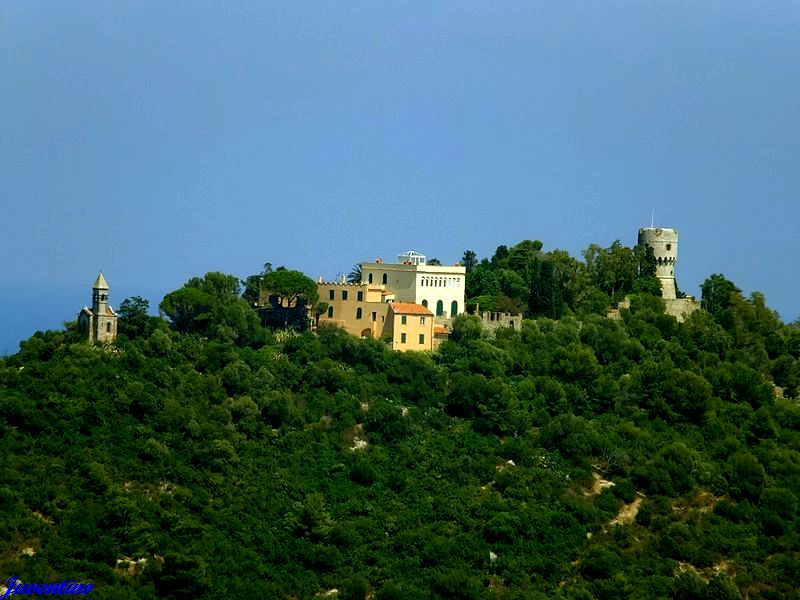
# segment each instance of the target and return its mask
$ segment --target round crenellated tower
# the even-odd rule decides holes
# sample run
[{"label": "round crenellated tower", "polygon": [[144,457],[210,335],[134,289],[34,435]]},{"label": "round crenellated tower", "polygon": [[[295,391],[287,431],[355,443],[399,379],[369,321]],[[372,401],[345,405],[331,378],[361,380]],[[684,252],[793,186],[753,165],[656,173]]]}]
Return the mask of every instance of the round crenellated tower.
[{"label": "round crenellated tower", "polygon": [[656,274],[661,283],[662,295],[664,299],[676,299],[675,266],[677,261],[678,239],[678,231],[670,228],[660,228],[648,227],[639,229],[638,236],[638,244],[651,247],[656,260]]}]

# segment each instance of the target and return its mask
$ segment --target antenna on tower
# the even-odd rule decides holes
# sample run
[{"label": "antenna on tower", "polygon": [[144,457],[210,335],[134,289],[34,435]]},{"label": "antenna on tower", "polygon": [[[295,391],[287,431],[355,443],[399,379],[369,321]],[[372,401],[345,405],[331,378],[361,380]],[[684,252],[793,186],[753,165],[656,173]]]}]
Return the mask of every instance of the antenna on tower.
[{"label": "antenna on tower", "polygon": [[654,219],[655,209],[653,206],[651,216],[651,228],[655,227],[654,226]]}]

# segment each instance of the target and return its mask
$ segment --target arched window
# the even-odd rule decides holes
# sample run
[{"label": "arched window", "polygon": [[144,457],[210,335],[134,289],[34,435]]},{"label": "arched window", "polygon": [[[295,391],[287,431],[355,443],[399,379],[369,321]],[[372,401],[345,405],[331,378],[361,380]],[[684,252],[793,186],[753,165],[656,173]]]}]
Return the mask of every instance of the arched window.
[{"label": "arched window", "polygon": [[374,274],[370,273],[368,275],[368,283],[371,284],[373,283],[373,275]]},{"label": "arched window", "polygon": [[422,302],[422,306],[426,308],[428,308],[428,303],[427,299],[424,299]]},{"label": "arched window", "polygon": [[383,273],[382,280],[382,282],[384,285],[387,284],[388,280],[388,276],[387,273]]},{"label": "arched window", "polygon": [[360,307],[358,307],[356,313],[356,319],[361,319],[362,317],[362,308]]},{"label": "arched window", "polygon": [[457,301],[452,301],[451,306],[450,317],[453,317],[457,315],[458,308],[458,304]]},{"label": "arched window", "polygon": [[442,299],[437,301],[436,312],[436,316],[442,316],[443,314],[443,303]]},{"label": "arched window", "polygon": [[331,305],[329,308],[328,306],[328,310],[327,314],[328,318],[332,318],[333,316],[333,308]]}]

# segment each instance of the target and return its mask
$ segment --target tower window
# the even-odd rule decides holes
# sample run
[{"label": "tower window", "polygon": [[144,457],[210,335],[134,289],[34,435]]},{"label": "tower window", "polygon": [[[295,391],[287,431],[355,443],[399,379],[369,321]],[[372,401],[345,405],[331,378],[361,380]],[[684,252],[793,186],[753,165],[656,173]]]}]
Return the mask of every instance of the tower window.
[{"label": "tower window", "polygon": [[334,300],[335,292],[332,288],[330,291],[329,289],[329,298],[330,300]]},{"label": "tower window", "polygon": [[358,291],[357,294],[357,299],[359,302],[363,301],[363,291]]},{"label": "tower window", "polygon": [[368,283],[371,284],[373,283],[373,275],[374,274],[370,273],[368,275]]},{"label": "tower window", "polygon": [[358,307],[356,313],[356,319],[361,319],[362,317],[362,308],[360,307]]},{"label": "tower window", "polygon": [[334,310],[332,306],[328,308],[328,313],[327,311],[328,318],[332,318],[333,316],[333,312]]},{"label": "tower window", "polygon": [[342,300],[345,301],[348,299],[348,292],[347,290],[343,290],[342,293]]},{"label": "tower window", "polygon": [[108,322],[106,324],[106,332],[109,333],[111,332],[111,324],[112,323]]},{"label": "tower window", "polygon": [[388,275],[387,273],[383,273],[382,280],[383,285],[387,284],[388,280]]},{"label": "tower window", "polygon": [[671,250],[671,245],[672,244],[668,243],[666,245],[666,250],[669,251]]}]

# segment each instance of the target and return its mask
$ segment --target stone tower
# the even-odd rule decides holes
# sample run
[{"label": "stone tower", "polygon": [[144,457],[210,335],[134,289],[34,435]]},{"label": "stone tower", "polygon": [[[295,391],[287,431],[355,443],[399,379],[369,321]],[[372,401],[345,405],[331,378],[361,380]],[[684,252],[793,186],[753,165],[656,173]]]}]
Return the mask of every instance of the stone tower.
[{"label": "stone tower", "polygon": [[93,342],[104,342],[111,341],[117,336],[117,315],[108,304],[108,297],[109,287],[101,271],[93,285],[92,302],[92,309],[84,306],[78,315],[78,330]]},{"label": "stone tower", "polygon": [[678,239],[678,231],[673,229],[648,227],[639,229],[638,236],[638,243],[652,248],[656,261],[656,274],[661,284],[662,296],[666,301],[676,299],[675,266],[677,261]]}]

